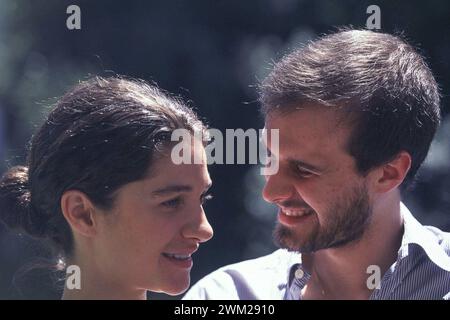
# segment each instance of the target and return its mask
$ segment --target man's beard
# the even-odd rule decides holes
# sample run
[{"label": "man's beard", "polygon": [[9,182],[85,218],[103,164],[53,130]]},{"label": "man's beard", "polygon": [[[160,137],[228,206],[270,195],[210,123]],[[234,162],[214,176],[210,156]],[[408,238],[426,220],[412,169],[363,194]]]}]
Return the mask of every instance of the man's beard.
[{"label": "man's beard", "polygon": [[362,187],[357,187],[353,189],[346,195],[344,195],[331,205],[324,215],[323,225],[316,224],[313,230],[308,230],[308,234],[301,234],[293,227],[288,227],[283,225],[278,222],[273,233],[274,237],[274,242],[281,248],[302,253],[311,253],[323,249],[340,247],[358,240],[362,237],[370,222],[372,214],[372,208],[369,201],[367,188],[363,185]]}]

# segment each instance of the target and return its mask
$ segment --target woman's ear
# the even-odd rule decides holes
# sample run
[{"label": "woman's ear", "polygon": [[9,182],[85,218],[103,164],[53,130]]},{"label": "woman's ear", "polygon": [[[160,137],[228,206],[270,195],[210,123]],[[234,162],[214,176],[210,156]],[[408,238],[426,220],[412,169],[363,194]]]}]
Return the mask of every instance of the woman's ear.
[{"label": "woman's ear", "polygon": [[96,228],[97,228],[94,215],[95,207],[89,199],[83,192],[76,190],[69,190],[64,192],[61,198],[61,208],[64,216],[74,232],[87,237],[91,237],[95,235],[97,231]]},{"label": "woman's ear", "polygon": [[412,160],[410,154],[405,151],[401,151],[394,159],[385,164],[381,166],[376,170],[375,189],[379,193],[385,193],[399,186],[403,182],[411,167]]}]

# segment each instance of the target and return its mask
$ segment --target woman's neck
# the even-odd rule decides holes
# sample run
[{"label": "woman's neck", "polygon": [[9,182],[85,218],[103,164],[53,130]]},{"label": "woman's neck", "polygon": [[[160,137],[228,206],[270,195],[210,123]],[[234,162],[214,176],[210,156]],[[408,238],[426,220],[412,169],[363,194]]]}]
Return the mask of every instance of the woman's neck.
[{"label": "woman's neck", "polygon": [[[72,258],[67,261],[67,271],[65,284],[62,299],[65,300],[146,300],[146,290],[131,287],[119,281],[113,279],[103,272],[92,260],[80,259],[79,255]],[[77,266],[71,268],[69,266]]]}]

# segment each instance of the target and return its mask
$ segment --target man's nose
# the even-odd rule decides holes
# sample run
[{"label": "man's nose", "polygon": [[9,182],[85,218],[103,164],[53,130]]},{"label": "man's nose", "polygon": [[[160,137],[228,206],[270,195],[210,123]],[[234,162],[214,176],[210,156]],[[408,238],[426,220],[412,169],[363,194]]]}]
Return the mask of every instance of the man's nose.
[{"label": "man's nose", "polygon": [[295,193],[295,189],[291,183],[289,178],[285,176],[279,171],[278,173],[271,175],[266,176],[266,182],[262,192],[262,195],[265,201],[272,203],[288,199],[292,197]]}]

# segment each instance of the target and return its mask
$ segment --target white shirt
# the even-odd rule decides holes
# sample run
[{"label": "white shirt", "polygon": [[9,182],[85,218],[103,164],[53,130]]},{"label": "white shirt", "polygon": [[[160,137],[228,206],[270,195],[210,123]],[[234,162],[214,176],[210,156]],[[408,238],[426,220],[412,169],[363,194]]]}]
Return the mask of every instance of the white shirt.
[{"label": "white shirt", "polygon": [[[424,227],[416,220],[405,206],[401,203],[401,213],[404,219],[404,233],[396,262],[386,272],[381,279],[380,288],[373,291],[370,299],[450,299],[450,234],[433,227]],[[301,254],[281,249],[266,256],[226,266],[219,269],[203,278],[190,289],[183,299],[188,300],[203,300],[207,299],[220,300],[301,300],[301,292],[311,275],[302,267]]]}]

